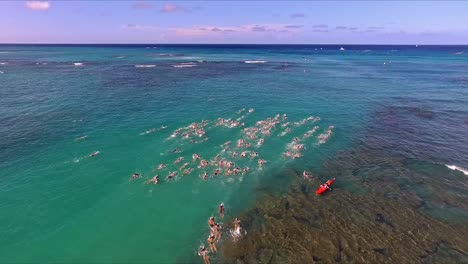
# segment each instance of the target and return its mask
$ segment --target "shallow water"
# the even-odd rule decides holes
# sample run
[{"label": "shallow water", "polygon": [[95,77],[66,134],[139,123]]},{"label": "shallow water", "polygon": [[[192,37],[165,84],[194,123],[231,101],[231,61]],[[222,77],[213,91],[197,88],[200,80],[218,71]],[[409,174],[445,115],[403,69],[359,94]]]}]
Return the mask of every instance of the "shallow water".
[{"label": "shallow water", "polygon": [[[1,170],[0,262],[167,262],[196,260],[195,252],[208,233],[206,222],[221,201],[228,207],[227,220],[250,208],[270,193],[287,192],[287,186],[294,178],[280,172],[294,169],[300,172],[306,168],[326,178],[328,163],[366,143],[365,152],[371,149],[379,154],[368,158],[373,162],[354,168],[338,162],[332,167],[338,176],[346,175],[336,187],[351,193],[373,193],[377,186],[360,187],[353,170],[362,170],[358,175],[372,182],[375,174],[389,185],[385,195],[398,197],[390,187],[394,184],[414,191],[424,205],[415,210],[432,219],[465,225],[466,208],[462,202],[466,195],[467,176],[447,168],[445,164],[468,168],[467,152],[468,56],[454,54],[468,47],[352,46],[341,52],[336,46],[182,46],[147,48],[143,46],[0,46],[1,69],[0,82],[0,149]],[[194,152],[211,159],[223,149],[219,146],[229,140],[235,141],[243,136],[240,128],[231,129],[214,126],[217,118],[239,118],[241,108],[256,109],[243,120],[247,127],[276,114],[288,114],[288,121],[299,121],[312,115],[322,117],[318,124],[306,124],[281,138],[279,127],[258,151],[268,163],[260,170],[254,160],[235,162],[252,168],[245,176],[221,176],[202,181],[199,176],[203,171],[197,169],[189,175],[159,186],[142,183],[154,175],[152,169],[162,162],[169,166],[161,175],[163,179],[171,170],[177,169],[173,163],[179,155],[190,161]],[[406,174],[400,177],[381,169],[382,165],[372,160],[376,156],[381,160],[404,159],[396,166],[419,172],[432,184],[442,179],[447,194],[434,192],[426,186],[418,186],[419,178]],[[210,121],[206,133],[209,141],[193,144],[180,138],[167,140],[174,130],[202,120]],[[315,125],[321,127],[305,144],[304,157],[295,160],[282,158],[282,154],[294,136],[301,136]],[[336,126],[328,143],[317,145],[317,138],[330,125]],[[143,178],[129,183],[129,177],[135,172],[143,174]],[[164,130],[143,135],[139,133],[166,125]],[[173,67],[191,61],[195,67]],[[98,150],[102,154],[92,158],[86,156]],[[456,175],[458,180],[451,182],[446,175]],[[182,153],[170,153],[178,146]],[[81,141],[74,140],[85,135],[89,137]],[[138,67],[134,65],[156,65],[152,67]],[[266,63],[244,63],[257,60]]]}]

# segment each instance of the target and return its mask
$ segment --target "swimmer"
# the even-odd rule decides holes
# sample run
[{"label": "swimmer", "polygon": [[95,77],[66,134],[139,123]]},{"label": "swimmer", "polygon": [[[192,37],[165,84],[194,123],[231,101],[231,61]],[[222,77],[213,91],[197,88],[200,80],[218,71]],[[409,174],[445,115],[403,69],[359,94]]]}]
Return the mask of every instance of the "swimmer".
[{"label": "swimmer", "polygon": [[222,217],[223,219],[225,210],[224,203],[221,203],[218,208],[218,210],[221,218]]},{"label": "swimmer", "polygon": [[220,170],[218,169],[217,168],[214,172],[214,175],[217,176],[219,174]]},{"label": "swimmer", "polygon": [[183,174],[186,175],[190,174],[191,173],[193,169],[191,168],[189,168],[185,170]]},{"label": "swimmer", "polygon": [[249,155],[253,158],[254,158],[259,156],[258,152],[254,152]]},{"label": "swimmer", "polygon": [[230,141],[228,141],[224,143],[223,146],[226,146],[231,144],[233,142]]},{"label": "swimmer", "polygon": [[178,173],[174,171],[172,172],[166,177],[166,181],[170,181],[169,180],[174,178],[177,174]]},{"label": "swimmer", "polygon": [[228,168],[226,171],[225,175],[227,176],[232,174],[234,172],[232,170]]},{"label": "swimmer", "polygon": [[170,152],[175,153],[176,153],[180,152],[179,148],[176,148]]},{"label": "swimmer", "polygon": [[258,141],[257,145],[260,146],[264,143],[264,139],[262,138]]},{"label": "swimmer", "polygon": [[157,130],[162,130],[168,127],[166,126],[162,126]]},{"label": "swimmer", "polygon": [[325,187],[329,190],[331,190],[330,186],[328,184],[324,183],[325,184],[321,184],[320,187]]},{"label": "swimmer", "polygon": [[254,108],[251,108],[247,111],[250,113],[254,112]]},{"label": "swimmer", "polygon": [[141,174],[137,173],[135,173],[130,177],[129,181],[131,181],[135,180],[139,178],[141,178]]},{"label": "swimmer", "polygon": [[233,170],[234,174],[237,174],[241,172],[241,169],[238,167],[237,167]]},{"label": "swimmer", "polygon": [[294,140],[294,142],[299,142],[301,140],[297,137],[295,137]]},{"label": "swimmer", "polygon": [[304,179],[305,179],[309,181],[313,180],[312,179],[312,175],[311,173],[307,171],[303,171],[303,175]]},{"label": "swimmer", "polygon": [[251,143],[246,143],[245,146],[245,148],[247,148],[251,147]]},{"label": "swimmer", "polygon": [[265,161],[263,159],[259,159],[258,162],[259,166],[262,167],[264,165]]},{"label": "swimmer", "polygon": [[87,139],[89,137],[86,135],[75,139],[75,141],[79,141]]},{"label": "swimmer", "polygon": [[202,168],[208,166],[208,161],[204,160],[201,160],[200,163],[200,167]]},{"label": "swimmer", "polygon": [[209,227],[213,227],[215,224],[215,220],[214,216],[211,216],[208,221],[208,223]]},{"label": "swimmer", "polygon": [[236,230],[240,229],[240,227],[241,221],[237,218],[236,217],[233,223],[234,225],[234,230]]},{"label": "swimmer", "polygon": [[242,158],[246,156],[246,152],[244,151],[240,154],[240,158],[241,156]]},{"label": "swimmer", "polygon": [[152,182],[155,184],[159,184],[159,179],[160,175],[157,175],[155,176],[151,179],[144,183],[147,184],[148,184]]},{"label": "swimmer", "polygon": [[208,173],[206,172],[205,171],[202,177],[203,181],[204,179],[205,181],[208,176]]},{"label": "swimmer", "polygon": [[302,155],[300,153],[296,153],[293,155],[293,159],[300,158]]},{"label": "swimmer", "polygon": [[210,234],[207,240],[208,243],[210,247],[211,251],[216,252],[217,252],[217,249],[215,243],[215,236],[212,234]]},{"label": "swimmer", "polygon": [[163,169],[166,165],[163,163],[161,163],[157,168],[153,169],[154,170],[152,171],[159,170]]},{"label": "swimmer", "polygon": [[221,237],[221,225],[218,223],[216,223],[215,227],[215,231],[216,241],[219,241]]},{"label": "swimmer", "polygon": [[229,148],[229,146],[225,146],[222,151],[223,152],[227,151]]},{"label": "swimmer", "polygon": [[247,173],[248,171],[249,173],[250,168],[249,167],[245,167],[243,170],[243,174]]},{"label": "swimmer", "polygon": [[204,264],[210,264],[208,253],[208,252],[204,246],[201,246],[198,252],[198,255],[201,256],[204,262]]},{"label": "swimmer", "polygon": [[235,150],[232,155],[232,157],[236,157],[238,154],[237,150],[236,152]]},{"label": "swimmer", "polygon": [[179,157],[175,160],[174,164],[180,163],[183,159],[184,161],[184,157]]},{"label": "swimmer", "polygon": [[228,161],[227,166],[228,169],[234,166],[234,163],[233,162],[229,162]]},{"label": "swimmer", "polygon": [[190,164],[187,162],[183,164],[180,168],[180,170],[182,170],[187,166]]},{"label": "swimmer", "polygon": [[100,151],[96,151],[92,153],[88,156],[90,157],[94,157],[99,155],[100,153]]}]

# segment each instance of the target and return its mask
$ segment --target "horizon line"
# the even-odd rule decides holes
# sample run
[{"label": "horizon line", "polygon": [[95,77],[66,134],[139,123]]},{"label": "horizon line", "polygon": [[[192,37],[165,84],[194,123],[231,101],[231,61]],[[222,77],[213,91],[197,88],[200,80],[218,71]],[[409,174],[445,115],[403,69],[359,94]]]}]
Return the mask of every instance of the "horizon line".
[{"label": "horizon line", "polygon": [[328,43],[324,44],[316,43],[0,43],[0,45],[278,45],[301,46],[308,45],[343,46],[356,46],[360,45],[377,46],[383,46],[387,45],[396,46],[468,46],[468,43],[464,44],[423,44],[425,43],[417,44],[380,44],[358,43],[349,44],[339,43]]}]

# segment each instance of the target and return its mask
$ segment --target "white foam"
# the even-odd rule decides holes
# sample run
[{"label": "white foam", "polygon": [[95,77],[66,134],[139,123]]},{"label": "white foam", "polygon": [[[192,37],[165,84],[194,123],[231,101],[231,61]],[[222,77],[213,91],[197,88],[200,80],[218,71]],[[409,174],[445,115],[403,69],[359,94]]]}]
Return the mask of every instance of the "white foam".
[{"label": "white foam", "polygon": [[7,65],[7,62],[0,62],[0,65]]},{"label": "white foam", "polygon": [[0,74],[4,74],[4,72],[2,71],[0,71]]},{"label": "white foam", "polygon": [[122,59],[126,57],[124,56],[118,56],[115,58],[120,59]]},{"label": "white foam", "polygon": [[452,170],[456,170],[460,171],[466,175],[468,176],[468,170],[462,168],[455,165],[447,165],[445,166]]},{"label": "white foam", "polygon": [[194,67],[198,66],[198,65],[192,62],[186,62],[185,63],[181,63],[174,65],[171,66],[178,68],[183,68]]},{"label": "white foam", "polygon": [[84,63],[78,62],[73,63],[74,66],[84,66]]},{"label": "white foam", "polygon": [[157,65],[151,64],[139,64],[137,65],[133,65],[137,68],[152,68],[156,66]]},{"label": "white foam", "polygon": [[244,63],[265,63],[268,61],[244,61]]},{"label": "white foam", "polygon": [[455,55],[461,55],[465,52],[462,51],[460,52],[456,52]]}]

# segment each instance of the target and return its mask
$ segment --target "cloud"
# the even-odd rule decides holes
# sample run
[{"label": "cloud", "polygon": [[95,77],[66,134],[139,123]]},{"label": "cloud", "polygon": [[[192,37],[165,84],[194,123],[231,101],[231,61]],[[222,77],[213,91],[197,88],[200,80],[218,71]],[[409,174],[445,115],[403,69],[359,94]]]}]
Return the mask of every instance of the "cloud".
[{"label": "cloud", "polygon": [[355,31],[359,29],[356,27],[349,27],[350,32],[351,31]]},{"label": "cloud", "polygon": [[319,29],[329,28],[328,27],[328,25],[324,24],[320,24],[316,25],[313,25],[312,28]]},{"label": "cloud", "polygon": [[208,37],[220,38],[230,36],[235,36],[239,37],[240,35],[249,37],[253,37],[257,35],[262,35],[270,37],[281,37],[286,35],[284,34],[293,34],[298,32],[303,25],[273,24],[253,24],[233,26],[220,26],[204,25],[188,27],[162,27],[150,25],[142,25],[129,23],[121,26],[121,29],[130,32],[142,31],[143,32],[163,33],[173,37]]},{"label": "cloud", "polygon": [[263,32],[268,31],[267,27],[266,26],[262,26],[256,25],[250,29],[252,30],[250,31],[257,32]]},{"label": "cloud", "polygon": [[345,26],[336,26],[335,29],[338,30],[345,30],[348,28]]},{"label": "cloud", "polygon": [[292,18],[301,18],[305,17],[305,14],[301,13],[294,13],[289,16]]},{"label": "cloud", "polygon": [[187,9],[181,6],[173,4],[165,4],[161,10],[161,12],[164,12],[169,13],[173,12],[188,11]]},{"label": "cloud", "polygon": [[142,2],[137,2],[132,5],[132,8],[137,9],[152,9],[154,7],[152,3],[146,2],[140,1]]},{"label": "cloud", "polygon": [[[189,27],[171,28],[170,30],[175,32],[178,36],[205,36],[211,34],[236,33],[249,34],[257,34],[280,33],[296,32],[298,29],[303,26],[299,25],[269,24],[260,24],[262,25],[254,24],[256,25],[251,25],[231,26],[227,27],[213,26],[201,26]],[[294,27],[287,27],[292,26]]]},{"label": "cloud", "polygon": [[290,29],[298,29],[304,27],[304,25],[286,25],[283,27]]},{"label": "cloud", "polygon": [[39,10],[43,11],[44,10],[48,10],[51,6],[51,4],[49,2],[45,1],[30,1],[26,2],[26,8],[33,10]]},{"label": "cloud", "polygon": [[375,26],[371,26],[366,29],[371,30],[380,30],[385,28],[386,27]]},{"label": "cloud", "polygon": [[155,30],[159,30],[162,28],[155,26],[144,25],[132,24],[125,24],[124,26],[123,24],[121,28],[125,30],[143,30],[150,31]]},{"label": "cloud", "polygon": [[324,33],[329,32],[329,30],[325,29],[314,29],[312,30],[313,32]]}]

